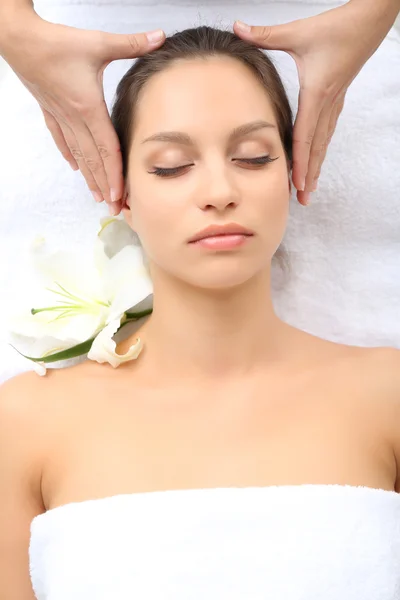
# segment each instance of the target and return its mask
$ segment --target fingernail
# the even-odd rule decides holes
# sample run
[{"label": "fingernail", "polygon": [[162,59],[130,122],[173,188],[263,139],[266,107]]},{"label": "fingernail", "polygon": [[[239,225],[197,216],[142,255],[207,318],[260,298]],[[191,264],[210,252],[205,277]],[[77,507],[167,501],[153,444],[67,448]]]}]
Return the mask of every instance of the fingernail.
[{"label": "fingernail", "polygon": [[318,186],[318,180],[315,180],[313,184],[312,191],[315,192],[317,190]]},{"label": "fingernail", "polygon": [[146,36],[148,40],[151,44],[157,43],[163,39],[164,35],[164,34],[163,30],[159,29],[154,31],[146,33]]},{"label": "fingernail", "polygon": [[98,192],[92,191],[92,194],[95,200],[95,201],[99,203],[103,201],[103,199],[102,197]]},{"label": "fingernail", "polygon": [[305,192],[303,196],[303,200],[305,204],[305,205],[309,205],[310,203],[310,192]]},{"label": "fingernail", "polygon": [[303,178],[300,183],[300,186],[299,191],[304,191],[305,189],[305,178]]},{"label": "fingernail", "polygon": [[248,33],[251,31],[251,27],[247,24],[239,20],[237,20],[236,23],[237,28],[243,31],[244,32]]},{"label": "fingernail", "polygon": [[110,193],[112,202],[116,202],[120,199],[117,196],[116,191],[113,189],[111,189]]},{"label": "fingernail", "polygon": [[115,216],[119,213],[119,209],[117,205],[113,204],[110,204],[109,207],[109,212],[111,216]]},{"label": "fingernail", "polygon": [[71,167],[72,170],[75,171],[79,170],[79,166],[75,164],[69,163]]}]

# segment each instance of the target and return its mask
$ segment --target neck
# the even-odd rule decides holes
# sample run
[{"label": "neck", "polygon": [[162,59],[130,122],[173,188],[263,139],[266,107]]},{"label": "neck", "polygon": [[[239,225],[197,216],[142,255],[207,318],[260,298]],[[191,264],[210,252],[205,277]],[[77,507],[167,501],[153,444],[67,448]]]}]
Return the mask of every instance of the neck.
[{"label": "neck", "polygon": [[235,378],[256,374],[281,358],[290,346],[287,332],[291,328],[277,317],[273,308],[270,292],[270,272],[264,272],[242,285],[230,290],[202,290],[175,281],[163,282],[161,287],[154,283],[154,296],[153,313],[139,332],[144,344],[141,360],[142,368],[150,374],[156,372],[159,381],[179,381],[196,380],[217,382],[225,380],[229,376]]}]

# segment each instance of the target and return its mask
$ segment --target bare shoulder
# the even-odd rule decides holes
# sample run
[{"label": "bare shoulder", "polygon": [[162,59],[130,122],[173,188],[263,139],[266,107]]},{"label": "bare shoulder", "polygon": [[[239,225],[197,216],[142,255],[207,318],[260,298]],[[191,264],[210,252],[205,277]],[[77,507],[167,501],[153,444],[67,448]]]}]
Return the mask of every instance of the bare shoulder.
[{"label": "bare shoulder", "polygon": [[[337,381],[349,389],[360,390],[362,398],[371,400],[371,406],[375,405],[381,414],[383,410],[398,411],[400,407],[400,350],[393,347],[367,347],[341,344],[320,339],[313,336],[307,336],[311,341],[311,350],[307,352],[310,357],[309,362],[309,371],[313,368],[321,373],[322,377],[329,378],[333,381]],[[302,346],[307,350],[307,346]]]},{"label": "bare shoulder", "polygon": [[5,435],[6,431],[12,432],[19,437],[23,436],[27,443],[31,444],[30,453],[32,457],[36,449],[39,453],[41,449],[45,449],[48,436],[57,434],[57,427],[61,425],[69,404],[73,404],[76,394],[74,393],[77,383],[81,377],[82,369],[80,364],[67,369],[48,369],[46,376],[40,376],[33,371],[24,372],[6,381],[0,385],[0,435]]},{"label": "bare shoulder", "polygon": [[0,385],[0,412],[23,416],[33,422],[37,417],[42,423],[58,411],[61,403],[68,399],[72,403],[76,397],[74,393],[79,385],[88,378],[93,380],[96,376],[96,370],[94,365],[90,365],[85,362],[71,367],[59,369],[48,369],[45,376],[40,376],[34,371],[24,372],[6,381]]},{"label": "bare shoulder", "polygon": [[56,395],[56,389],[60,384],[56,381],[60,378],[56,376],[46,377],[41,377],[32,371],[20,374],[6,381],[0,385],[0,436],[2,449],[5,444],[15,447],[19,444],[21,453],[25,448],[33,463],[45,446],[47,432],[51,429],[52,400]]},{"label": "bare shoulder", "polygon": [[398,478],[397,487],[400,487],[400,350],[395,348],[387,347],[373,348],[368,352],[365,353],[362,361],[360,361],[360,376],[365,378],[365,382],[370,386],[370,392],[376,402],[376,408],[379,414],[383,415],[386,421],[389,440],[392,446],[396,460],[398,471]]},{"label": "bare shoulder", "polygon": [[367,390],[371,390],[371,395],[374,395],[378,403],[396,401],[396,396],[400,401],[400,350],[392,347],[363,347],[350,346],[344,347],[344,351],[338,354],[339,364],[346,366],[350,377],[360,382],[361,385],[365,384]]},{"label": "bare shoulder", "polygon": [[0,425],[4,427],[5,422],[11,425],[13,420],[16,426],[18,420],[21,425],[24,421],[28,427],[32,425],[35,412],[40,412],[40,408],[43,403],[43,393],[49,382],[44,381],[45,378],[40,377],[34,372],[29,371],[18,375],[6,381],[0,385]]},{"label": "bare shoulder", "polygon": [[384,395],[395,400],[400,391],[400,350],[393,347],[378,347],[376,348],[364,348],[362,353],[360,353],[360,362],[361,374],[363,371],[367,379],[369,374],[378,384]]},{"label": "bare shoulder", "polygon": [[349,344],[345,344],[327,340],[306,332],[300,331],[300,337],[297,346],[302,350],[298,352],[301,356],[307,356],[311,365],[315,366],[317,364],[324,368],[328,368],[337,369],[342,367],[357,376],[363,374],[365,379],[369,377],[376,378],[379,382],[382,375],[387,382],[389,375],[395,384],[396,375],[399,370],[400,356],[400,350],[393,347],[380,346],[372,347],[358,346]]},{"label": "bare shoulder", "polygon": [[378,348],[369,356],[369,364],[372,371],[377,380],[382,391],[382,397],[386,399],[397,415],[397,422],[393,422],[397,430],[397,434],[400,450],[400,349],[392,348]]},{"label": "bare shoulder", "polygon": [[102,394],[112,387],[114,381],[119,379],[113,367],[108,368],[88,360],[79,364],[69,367],[60,369],[48,369],[45,376],[40,376],[34,371],[22,373],[4,382],[0,387],[0,429],[4,427],[22,434],[30,432],[29,439],[38,449],[42,448],[45,456],[52,450],[60,435],[84,413],[85,406],[93,406]]},{"label": "bare shoulder", "polygon": [[65,377],[60,370],[48,371],[47,375],[42,377],[32,371],[25,372],[7,380],[0,385],[0,411],[3,418],[22,418],[28,420],[32,423],[36,415],[42,419],[46,418],[46,416],[51,405],[51,400],[56,397],[57,387],[60,391],[64,382],[65,384]]}]

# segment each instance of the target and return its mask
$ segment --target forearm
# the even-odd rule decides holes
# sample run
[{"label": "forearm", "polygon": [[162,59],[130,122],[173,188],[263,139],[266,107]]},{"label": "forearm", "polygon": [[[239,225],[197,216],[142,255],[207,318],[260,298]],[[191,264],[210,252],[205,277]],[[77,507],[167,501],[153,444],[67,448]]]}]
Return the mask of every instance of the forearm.
[{"label": "forearm", "polygon": [[369,45],[372,43],[374,47],[373,51],[375,51],[383,41],[394,24],[400,12],[400,0],[349,0],[348,5],[356,11],[356,18],[367,22],[370,26],[365,30],[370,32],[370,36],[367,36],[365,42]]},{"label": "forearm", "polygon": [[364,9],[366,11],[373,17],[377,19],[380,23],[384,24],[388,27],[388,31],[391,28],[400,12],[400,0],[349,0],[349,4],[359,5],[360,9]]},{"label": "forearm", "polygon": [[13,21],[14,17],[23,11],[34,11],[33,0],[1,0],[0,5],[0,27]]},{"label": "forearm", "polygon": [[38,16],[34,9],[33,0],[0,0],[0,55],[2,55],[5,48],[12,40],[14,35],[19,32],[19,34],[28,26],[27,22],[31,16],[39,17]]}]

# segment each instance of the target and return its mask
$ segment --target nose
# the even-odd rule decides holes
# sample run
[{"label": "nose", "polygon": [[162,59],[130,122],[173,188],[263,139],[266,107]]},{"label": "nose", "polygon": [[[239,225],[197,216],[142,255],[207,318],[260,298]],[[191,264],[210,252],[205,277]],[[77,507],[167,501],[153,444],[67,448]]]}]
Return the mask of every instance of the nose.
[{"label": "nose", "polygon": [[214,208],[218,211],[223,211],[229,208],[233,208],[237,206],[239,202],[239,191],[233,180],[232,174],[229,174],[224,166],[220,166],[209,171],[205,178],[202,193],[199,194],[199,205],[202,210],[210,210]]}]

